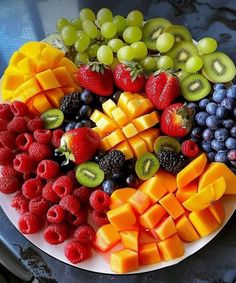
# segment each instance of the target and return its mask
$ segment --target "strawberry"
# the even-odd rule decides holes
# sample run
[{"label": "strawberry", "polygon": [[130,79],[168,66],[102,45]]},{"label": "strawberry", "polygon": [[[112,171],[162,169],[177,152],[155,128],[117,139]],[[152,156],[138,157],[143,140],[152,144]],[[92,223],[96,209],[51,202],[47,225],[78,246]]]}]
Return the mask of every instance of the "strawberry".
[{"label": "strawberry", "polygon": [[178,78],[174,75],[170,73],[164,72],[158,72],[160,73],[152,74],[147,81],[145,89],[147,97],[148,97],[158,110],[163,110],[171,104],[180,94],[180,83]]},{"label": "strawberry", "polygon": [[117,87],[125,91],[134,92],[138,92],[142,91],[145,85],[146,79],[143,73],[142,67],[137,63],[135,62],[128,62],[126,63],[118,63],[114,69],[113,68],[113,73],[114,81]]},{"label": "strawberry", "polygon": [[62,136],[61,141],[61,147],[57,150],[65,155],[68,162],[70,160],[78,164],[84,163],[92,158],[98,148],[100,142],[100,138],[98,134],[94,131],[89,128],[84,127],[76,129],[67,132]]},{"label": "strawberry", "polygon": [[105,66],[96,62],[92,63],[88,64],[90,65],[81,65],[79,68],[77,75],[78,80],[80,85],[83,87],[100,96],[110,96],[113,92],[113,79],[112,72],[110,68],[110,67]]},{"label": "strawberry", "polygon": [[166,108],[162,114],[161,119],[161,131],[165,134],[169,136],[176,137],[182,137],[186,136],[189,132],[191,128],[192,124],[193,116],[194,113],[192,109],[188,108],[185,104],[181,103],[174,103],[176,104],[172,104]]}]

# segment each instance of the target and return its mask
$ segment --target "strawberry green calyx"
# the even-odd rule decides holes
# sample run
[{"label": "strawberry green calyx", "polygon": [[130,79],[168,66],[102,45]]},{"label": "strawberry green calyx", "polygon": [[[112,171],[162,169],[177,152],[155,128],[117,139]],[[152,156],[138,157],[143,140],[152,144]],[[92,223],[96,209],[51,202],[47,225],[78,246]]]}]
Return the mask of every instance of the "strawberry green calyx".
[{"label": "strawberry green calyx", "polygon": [[126,70],[128,70],[130,73],[130,77],[131,75],[132,82],[138,77],[142,76],[143,74],[143,69],[141,65],[139,63],[131,61],[123,61],[122,63],[127,67]]},{"label": "strawberry green calyx", "polygon": [[183,105],[183,106],[176,111],[176,115],[179,116],[179,120],[182,126],[183,127],[189,130],[190,129],[191,129],[193,121],[194,111],[193,109],[188,108],[186,104]]}]

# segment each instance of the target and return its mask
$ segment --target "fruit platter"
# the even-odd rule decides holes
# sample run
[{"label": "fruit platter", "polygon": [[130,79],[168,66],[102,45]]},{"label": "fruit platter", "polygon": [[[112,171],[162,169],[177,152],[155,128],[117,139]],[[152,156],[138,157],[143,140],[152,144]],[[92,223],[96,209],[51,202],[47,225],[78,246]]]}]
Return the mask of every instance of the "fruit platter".
[{"label": "fruit platter", "polygon": [[83,8],[76,19],[58,18],[55,32],[44,40],[27,42],[13,53],[1,80],[0,129],[0,202],[3,210],[19,232],[40,249],[65,263],[90,271],[121,274],[151,271],[176,264],[201,249],[218,234],[234,213],[236,206],[236,87],[233,83],[236,73],[235,65],[230,56],[219,50],[215,38],[205,37],[196,42],[187,28],[160,17],[145,19],[139,10],[131,10],[127,16],[115,15],[107,8],[100,9],[96,14],[89,8]]}]

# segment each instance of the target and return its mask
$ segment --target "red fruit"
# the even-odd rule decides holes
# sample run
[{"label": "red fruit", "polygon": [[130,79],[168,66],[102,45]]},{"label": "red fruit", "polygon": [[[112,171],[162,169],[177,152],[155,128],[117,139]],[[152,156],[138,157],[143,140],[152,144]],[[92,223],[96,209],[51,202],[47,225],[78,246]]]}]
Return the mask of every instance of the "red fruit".
[{"label": "red fruit", "polygon": [[10,108],[13,114],[17,117],[22,116],[20,117],[27,116],[29,114],[29,110],[25,103],[24,103],[20,101],[15,101],[10,104]]},{"label": "red fruit", "polygon": [[67,176],[61,176],[54,182],[53,187],[52,186],[54,192],[61,198],[62,198],[67,195],[68,195],[72,192],[73,186],[72,180]]},{"label": "red fruit", "polygon": [[19,219],[18,222],[18,226],[20,231],[24,234],[32,234],[37,232],[41,229],[42,225],[42,221],[41,218],[35,215],[30,212],[25,212],[27,213],[22,214]]},{"label": "red fruit", "polygon": [[88,214],[87,210],[81,208],[79,212],[75,215],[70,213],[67,214],[67,220],[69,224],[76,227],[82,224],[88,223],[87,222],[87,218]]},{"label": "red fruit", "polygon": [[99,211],[105,211],[109,206],[110,199],[109,195],[105,192],[101,190],[95,190],[97,191],[93,191],[89,199],[89,200],[91,207]]},{"label": "red fruit", "polygon": [[75,215],[79,212],[80,208],[80,203],[76,196],[72,195],[67,195],[63,197],[62,198],[59,203],[59,204],[62,208],[70,213]]},{"label": "red fruit", "polygon": [[42,181],[40,179],[34,178],[36,179],[30,179],[24,182],[23,186],[22,187],[22,192],[24,196],[28,199],[31,199],[36,198],[42,195],[42,191],[43,185]]},{"label": "red fruit", "polygon": [[106,212],[102,211],[103,212],[97,211],[95,208],[91,213],[91,219],[94,224],[98,227],[100,227],[104,225],[109,223],[109,220],[108,220]]},{"label": "red fruit", "polygon": [[59,223],[63,222],[66,218],[66,212],[61,206],[56,204],[51,207],[50,208],[47,212],[47,220],[52,223]]},{"label": "red fruit", "polygon": [[34,141],[34,139],[32,135],[28,133],[21,133],[23,134],[19,134],[16,139],[16,144],[17,148],[23,151],[28,151],[30,146]]},{"label": "red fruit", "polygon": [[143,73],[142,67],[137,63],[133,62],[130,62],[126,64],[122,63],[117,64],[115,68],[113,69],[113,73],[114,81],[117,87],[125,91],[133,92],[139,92],[143,90],[145,85],[146,79]]},{"label": "red fruit", "polygon": [[87,259],[91,256],[91,251],[89,247],[84,245],[77,241],[71,241],[65,244],[64,251],[65,255],[69,261],[73,263],[73,264],[77,264]]},{"label": "red fruit", "polygon": [[41,197],[39,197],[37,198],[31,199],[29,203],[29,211],[35,215],[41,216],[46,214],[49,208],[49,204],[46,200]]},{"label": "red fruit", "polygon": [[63,137],[64,131],[60,130],[54,130],[52,134],[52,136],[51,143],[54,148],[58,148],[60,145],[61,139],[62,135]]},{"label": "red fruit", "polygon": [[23,174],[23,180],[26,181],[30,179],[35,178],[37,177],[36,173],[31,171],[32,172],[24,173]]},{"label": "red fruit", "polygon": [[42,160],[38,165],[37,170],[37,174],[38,176],[47,180],[54,178],[58,175],[60,168],[57,162],[50,160]]},{"label": "red fruit", "polygon": [[73,161],[77,164],[83,163],[91,159],[97,150],[100,142],[100,138],[98,134],[94,131],[89,128],[83,127],[82,128],[71,130],[67,132],[62,136],[60,152],[64,152],[66,154],[70,153],[69,155],[69,159]]},{"label": "red fruit", "polygon": [[55,203],[59,202],[60,198],[53,189],[53,182],[49,182],[43,187],[42,192],[42,194],[43,198],[50,202]]},{"label": "red fruit", "polygon": [[38,143],[39,142],[35,142],[31,144],[29,148],[29,154],[34,160],[39,162],[45,159],[48,159],[52,154],[51,148],[46,145]]},{"label": "red fruit", "polygon": [[28,126],[29,131],[33,132],[38,129],[43,129],[44,126],[43,121],[41,118],[37,117],[33,119],[28,121],[27,124],[27,128]]},{"label": "red fruit", "polygon": [[0,118],[5,120],[10,121],[13,117],[13,115],[10,108],[10,105],[6,103],[1,103],[0,106]]},{"label": "red fruit", "polygon": [[27,126],[27,122],[25,118],[23,117],[14,117],[8,124],[7,128],[8,130],[16,133],[20,133],[27,132],[28,128]]},{"label": "red fruit", "polygon": [[7,131],[4,131],[0,132],[0,147],[5,147],[11,149],[16,149],[16,144],[15,139],[16,141],[16,136],[13,132],[9,131],[5,130]]},{"label": "red fruit", "polygon": [[0,170],[0,175],[4,177],[19,177],[22,175],[14,169],[12,165],[4,165],[6,166],[2,166]]},{"label": "red fruit", "polygon": [[70,176],[71,181],[72,179],[73,187],[79,186],[77,185],[79,184],[76,178],[75,171],[76,170],[69,170],[66,174],[69,178]]},{"label": "red fruit", "polygon": [[162,114],[161,119],[161,131],[165,134],[174,137],[182,137],[186,136],[189,132],[192,126],[193,114],[194,114],[193,110],[192,110],[182,103],[175,103],[166,108]]},{"label": "red fruit", "polygon": [[199,148],[197,144],[197,143],[191,140],[185,140],[183,143],[182,141],[181,150],[183,154],[184,155],[188,157],[192,157],[196,156],[199,152]]},{"label": "red fruit", "polygon": [[80,86],[85,87],[83,88],[87,89],[100,96],[110,96],[113,92],[113,78],[111,69],[109,67],[105,67],[104,65],[96,63],[92,63],[89,65],[81,65],[78,71],[77,76]]},{"label": "red fruit", "polygon": [[37,129],[36,131],[35,129],[34,136],[35,140],[40,143],[45,144],[50,144],[52,136],[52,132],[50,130],[44,129]]},{"label": "red fruit", "polygon": [[13,177],[0,177],[0,192],[6,194],[10,194],[15,192],[21,189],[21,180],[20,182],[19,178]]},{"label": "red fruit", "polygon": [[95,239],[95,232],[93,228],[89,225],[88,224],[86,225],[82,225],[77,228],[76,229],[73,234],[74,239],[79,241],[79,242],[84,244],[88,244],[92,243]]},{"label": "red fruit", "polygon": [[145,89],[146,93],[146,95],[151,101],[158,110],[163,110],[171,104],[180,94],[180,83],[178,78],[174,75],[170,73],[165,72],[161,72],[156,75],[152,74],[147,81]]},{"label": "red fruit", "polygon": [[7,129],[8,121],[4,119],[1,119],[0,117],[0,131],[8,130]]},{"label": "red fruit", "polygon": [[0,165],[4,166],[7,165],[12,165],[13,163],[14,154],[12,150],[8,148],[0,148]]},{"label": "red fruit", "polygon": [[60,224],[50,224],[44,231],[44,238],[49,244],[53,245],[57,245],[64,242],[67,238],[69,235],[69,228],[67,224],[63,223],[58,223]]},{"label": "red fruit", "polygon": [[18,192],[13,198],[11,202],[11,206],[20,214],[21,214],[25,213],[29,211],[29,200],[23,196],[22,192]]},{"label": "red fruit", "polygon": [[26,153],[21,153],[16,155],[13,161],[13,165],[15,170],[21,173],[28,173],[34,171],[35,167],[35,163],[33,159]]},{"label": "red fruit", "polygon": [[76,189],[74,189],[73,194],[78,198],[81,203],[87,203],[89,200],[89,198],[91,194],[91,190],[89,188],[82,186]]}]

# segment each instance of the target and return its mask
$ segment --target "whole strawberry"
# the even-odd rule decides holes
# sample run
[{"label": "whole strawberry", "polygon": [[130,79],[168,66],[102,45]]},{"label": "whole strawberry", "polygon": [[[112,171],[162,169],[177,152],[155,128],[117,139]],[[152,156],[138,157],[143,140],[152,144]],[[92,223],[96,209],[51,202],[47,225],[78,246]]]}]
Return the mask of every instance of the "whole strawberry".
[{"label": "whole strawberry", "polygon": [[171,104],[180,94],[180,83],[178,78],[174,75],[170,73],[165,72],[161,72],[156,74],[152,74],[147,81],[145,89],[147,97],[148,97],[158,110],[163,110]]},{"label": "whole strawberry", "polygon": [[96,62],[94,62],[87,65],[82,65],[80,66],[78,71],[77,76],[79,83],[82,87],[87,89],[96,94],[100,96],[110,96],[113,92],[113,79],[112,72],[110,68],[110,67],[105,66]]},{"label": "whole strawberry", "polygon": [[188,108],[185,104],[181,103],[174,103],[176,104],[172,104],[166,108],[162,114],[161,119],[161,131],[165,134],[169,136],[176,137],[182,137],[186,136],[189,132],[192,126],[193,115],[194,113],[192,109]]},{"label": "whole strawberry", "polygon": [[143,73],[142,67],[137,63],[135,62],[128,62],[126,63],[118,63],[114,69],[113,68],[113,73],[114,81],[117,87],[125,91],[134,92],[139,92],[143,90],[145,85],[146,79]]},{"label": "whole strawberry", "polygon": [[64,153],[65,156],[68,161],[70,160],[76,163],[76,164],[80,164],[85,162],[91,159],[97,150],[100,142],[100,138],[98,134],[90,128],[83,127],[77,129],[71,130],[67,132],[62,136],[61,141],[61,146],[58,150],[59,152]]}]

